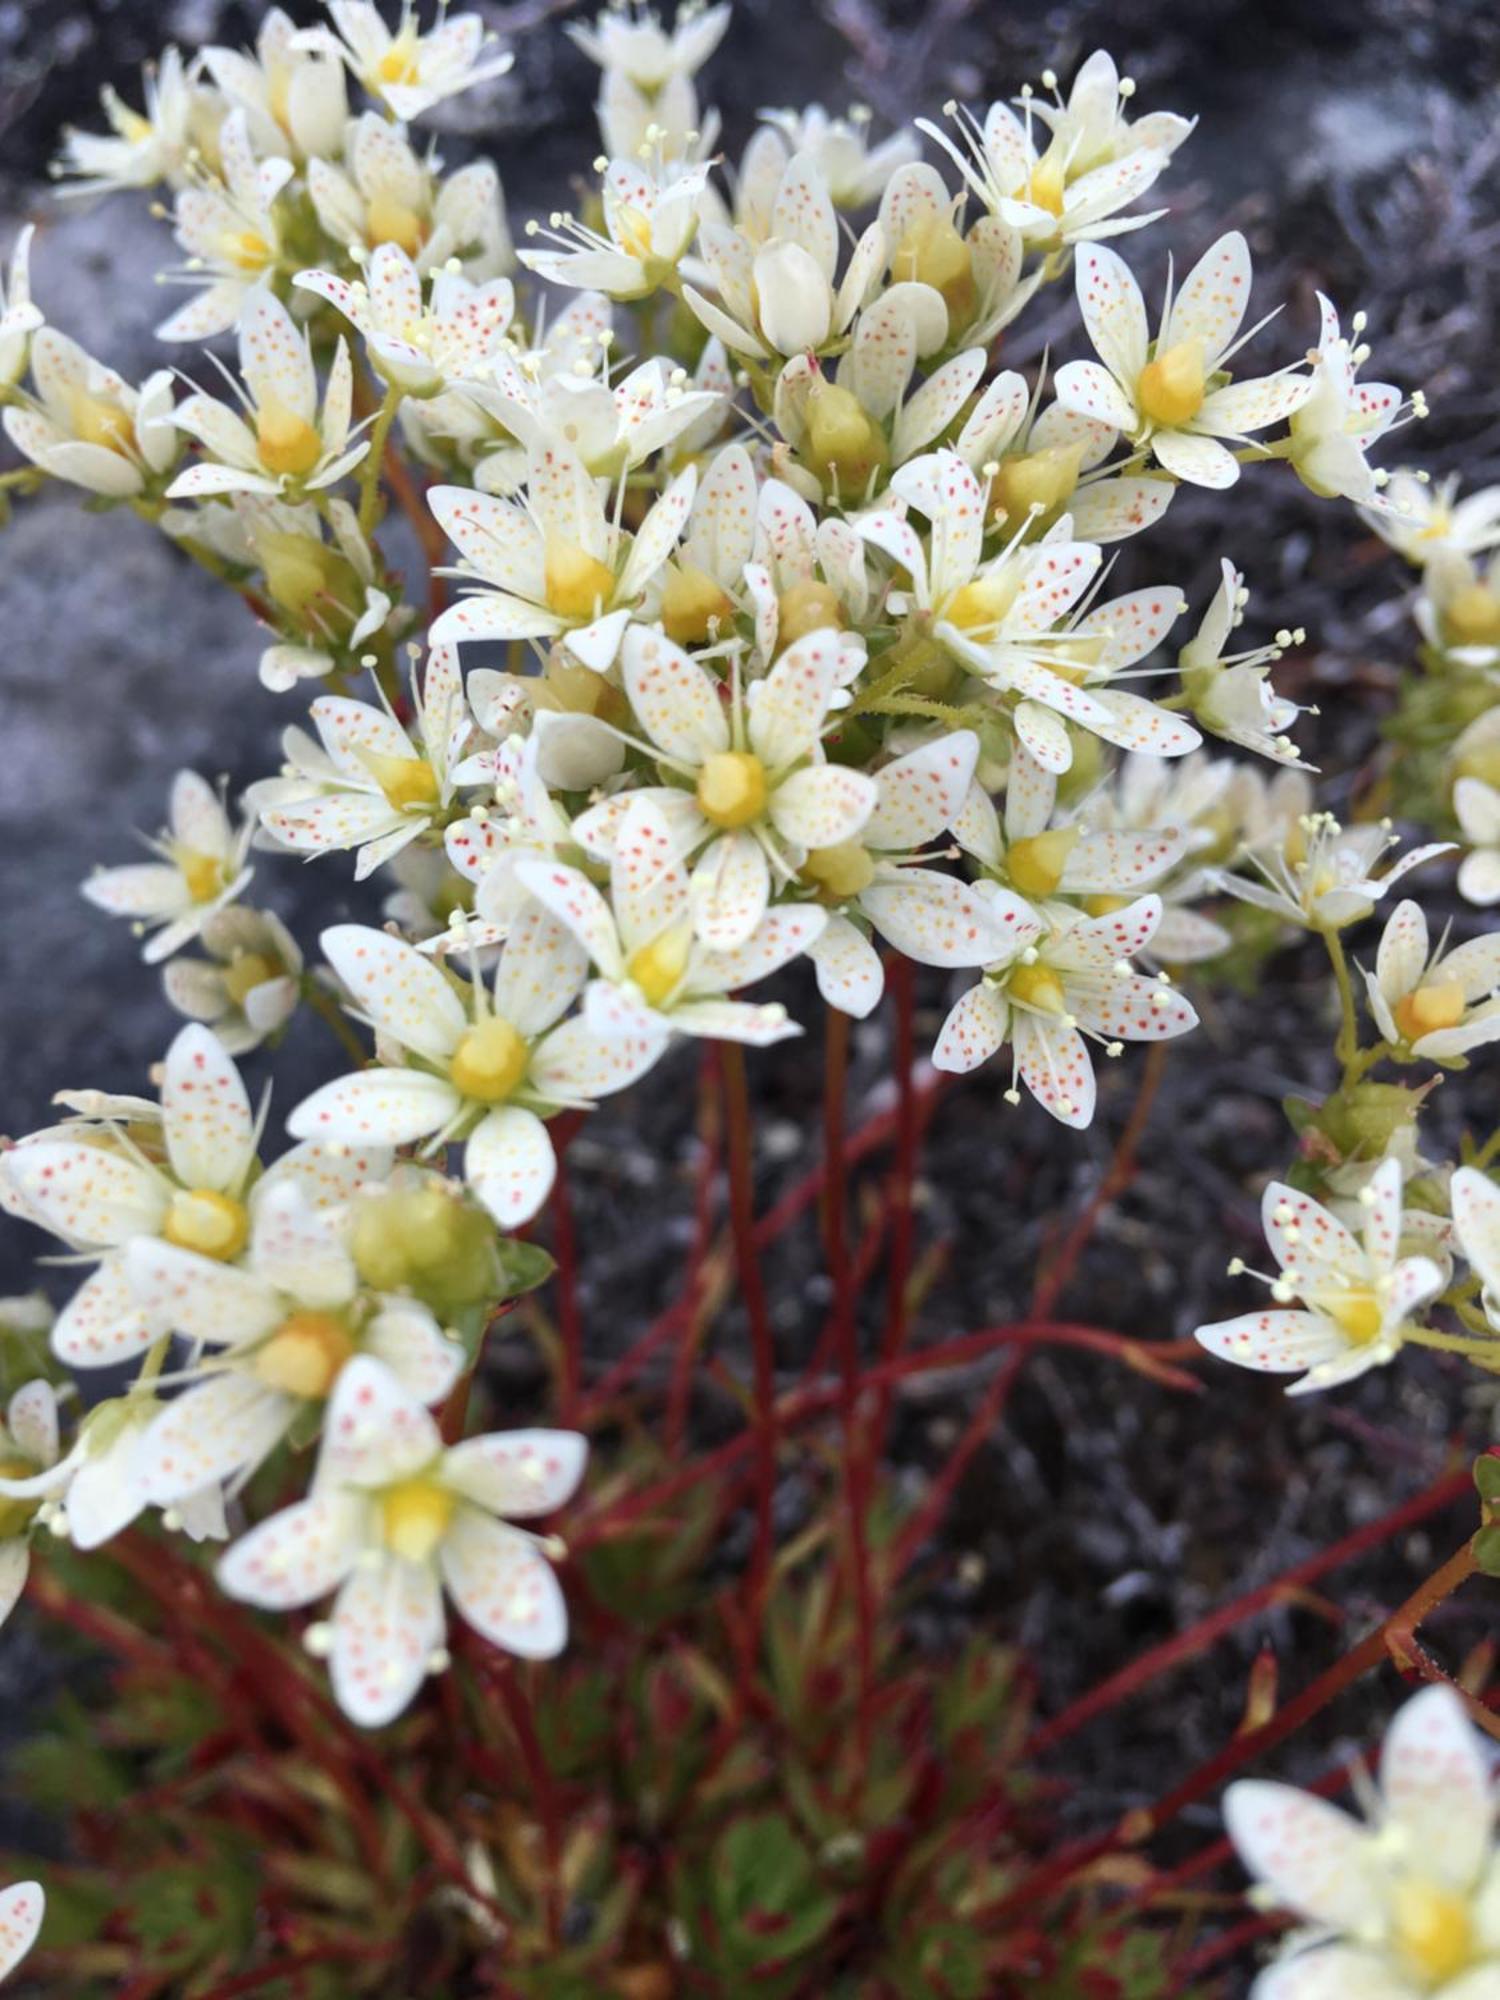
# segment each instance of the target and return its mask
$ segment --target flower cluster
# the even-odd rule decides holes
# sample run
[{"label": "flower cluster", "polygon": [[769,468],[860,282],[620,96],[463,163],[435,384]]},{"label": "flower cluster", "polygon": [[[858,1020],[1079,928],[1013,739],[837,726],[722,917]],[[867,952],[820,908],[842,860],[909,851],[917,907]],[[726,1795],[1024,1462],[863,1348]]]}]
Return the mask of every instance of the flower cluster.
[{"label": "flower cluster", "polygon": [[[45,322],[19,242],[0,316],[0,399],[22,486],[60,479],[138,515],[243,595],[265,629],[261,682],[295,701],[281,765],[236,797],[181,772],[151,861],[99,870],[84,894],[132,923],[182,1015],[150,1098],[66,1092],[63,1119],[0,1157],[0,1201],[89,1267],[51,1332],[59,1363],[136,1372],[61,1434],[50,1384],[24,1386],[8,1409],[0,1572],[13,1601],[38,1526],[92,1547],[147,1508],[190,1535],[238,1534],[218,1570],[226,1591],[271,1609],[335,1602],[308,1634],[351,1717],[388,1720],[445,1661],[443,1594],[485,1639],[535,1657],[564,1643],[555,1541],[514,1525],[564,1506],[583,1476],[585,1441],[568,1431],[452,1436],[484,1324],[529,1268],[516,1240],[554,1185],[556,1122],[634,1084],[689,1036],[765,1046],[802,1031],[783,999],[755,991],[800,960],[827,1006],[861,1018],[878,1005],[891,953],[955,977],[931,1060],[957,1073],[994,1060],[1063,1127],[1090,1125],[1101,1059],[1191,1032],[1199,1017],[1176,979],[1234,943],[1237,898],[1275,930],[1323,937],[1347,1002],[1344,1086],[1315,1133],[1329,1206],[1279,1182],[1265,1196],[1275,1309],[1201,1331],[1226,1358],[1330,1384],[1420,1338],[1489,1354],[1500,1303],[1500,1193],[1481,1159],[1448,1176],[1415,1150],[1416,1091],[1372,1110],[1372,1063],[1456,1065],[1500,1031],[1500,940],[1431,945],[1417,904],[1397,906],[1365,984],[1380,1040],[1361,1048],[1341,935],[1441,843],[1386,863],[1393,832],[1320,814],[1271,670],[1306,634],[1268,619],[1241,645],[1250,597],[1234,560],[1196,607],[1173,582],[1110,586],[1117,546],[1149,533],[1183,485],[1217,491],[1264,475],[1362,505],[1424,570],[1423,631],[1477,674],[1500,666],[1500,613],[1481,557],[1500,536],[1493,496],[1455,505],[1373,470],[1366,454],[1404,412],[1325,303],[1317,345],[1286,366],[1241,358],[1270,344],[1244,237],[1220,235],[1149,313],[1135,244],[1191,121],[1133,109],[1134,86],[1099,52],[1072,84],[874,140],[862,114],[769,112],[734,174],[721,174],[695,79],[728,27],[728,10],[608,14],[574,37],[601,70],[595,191],[511,241],[496,170],[482,159],[451,172],[408,129],[445,96],[505,71],[475,14],[389,25],[363,0],[329,0],[330,23],[301,31],[273,9],[253,50],[164,56],[140,112],[107,98],[110,135],[73,135],[62,169],[84,191],[164,186],[191,296],[159,329],[174,362],[136,388]],[[279,853],[385,887],[384,907],[300,941],[247,897],[265,858]],[[335,1028],[346,1064],[300,1101],[253,1108],[233,1059],[278,1041],[300,1008]],[[992,367],[994,337],[1050,287],[1076,299],[1080,335],[1053,373]],[[1478,745],[1453,800],[1475,843],[1466,888],[1495,888],[1500,808]],[[245,1487],[259,1466],[317,1449],[305,1500],[247,1528]],[[196,343],[232,334],[239,362],[179,394]],[[430,559],[404,574],[380,529],[395,504]],[[1432,1330],[1442,1300],[1468,1331]]]}]

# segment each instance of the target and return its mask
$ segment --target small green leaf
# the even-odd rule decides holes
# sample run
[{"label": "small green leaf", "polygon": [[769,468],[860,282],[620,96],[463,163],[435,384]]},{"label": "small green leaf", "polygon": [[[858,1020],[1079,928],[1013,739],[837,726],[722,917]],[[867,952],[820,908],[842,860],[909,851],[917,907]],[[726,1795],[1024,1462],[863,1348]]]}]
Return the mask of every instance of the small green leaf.
[{"label": "small green leaf", "polygon": [[1481,1529],[1471,1540],[1470,1549],[1480,1570],[1487,1575],[1500,1576],[1500,1525],[1490,1525]]}]

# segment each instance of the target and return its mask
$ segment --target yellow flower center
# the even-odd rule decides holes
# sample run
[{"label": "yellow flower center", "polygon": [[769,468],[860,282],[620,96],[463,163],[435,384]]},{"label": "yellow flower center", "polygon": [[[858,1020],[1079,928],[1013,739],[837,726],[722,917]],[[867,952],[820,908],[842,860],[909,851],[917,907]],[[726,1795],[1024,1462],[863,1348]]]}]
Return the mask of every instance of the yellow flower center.
[{"label": "yellow flower center", "polygon": [[180,846],[173,849],[173,859],[183,878],[191,899],[196,903],[204,903],[212,900],[224,886],[224,870],[221,858]]},{"label": "yellow flower center", "polygon": [[1055,217],[1061,217],[1064,209],[1064,194],[1066,183],[1066,168],[1064,156],[1060,150],[1049,147],[1048,151],[1034,168],[1023,192],[1026,198]]},{"label": "yellow flower center", "polygon": [[376,75],[379,81],[386,84],[411,84],[419,81],[418,38],[414,29],[408,29],[393,38],[376,66]]},{"label": "yellow flower center", "polygon": [[748,752],[728,751],[710,755],[700,768],[696,790],[697,802],[704,815],[714,824],[727,830],[743,827],[758,818],[765,809],[768,793],[765,769],[759,758]]},{"label": "yellow flower center", "polygon": [[989,490],[994,521],[1014,527],[1034,512],[1044,516],[1061,507],[1071,497],[1077,485],[1084,447],[1081,443],[1044,447],[1038,451],[1002,461]]},{"label": "yellow flower center", "polygon": [[238,232],[226,231],[219,238],[219,248],[225,263],[247,272],[259,271],[269,264],[274,256],[273,248],[262,235],[252,229]]},{"label": "yellow flower center", "polygon": [[875,864],[868,852],[858,841],[850,841],[810,851],[801,871],[803,878],[821,887],[830,901],[842,901],[858,895],[871,883],[875,875]]},{"label": "yellow flower center", "polygon": [[387,1548],[396,1555],[412,1563],[425,1563],[444,1539],[457,1506],[455,1496],[431,1479],[419,1476],[387,1489],[380,1500],[381,1532]]},{"label": "yellow flower center", "polygon": [[1064,990],[1060,979],[1052,969],[1041,963],[1018,966],[1011,974],[1007,985],[1012,999],[1037,1011],[1059,1015],[1066,1011]]},{"label": "yellow flower center", "polygon": [[243,1204],[232,1197],[211,1189],[182,1189],[173,1194],[162,1230],[163,1238],[174,1245],[220,1261],[232,1259],[243,1249],[249,1234],[249,1216]]},{"label": "yellow flower center", "polygon": [[715,629],[733,616],[734,605],[718,582],[705,571],[690,564],[668,565],[661,606],[662,623],[669,637],[681,646],[702,643],[711,637]]},{"label": "yellow flower center", "polygon": [[1006,854],[1006,869],[1012,884],[1020,894],[1031,897],[1052,895],[1058,887],[1069,857],[1080,836],[1080,828],[1074,824],[1046,831],[1012,843]]},{"label": "yellow flower center", "polygon": [[692,928],[690,922],[672,926],[630,955],[626,969],[629,977],[650,1006],[659,1006],[676,989],[686,972],[692,945]]},{"label": "yellow flower center", "polygon": [[505,1101],[524,1079],[529,1061],[529,1048],[525,1038],[505,1018],[494,1015],[465,1031],[449,1064],[449,1078],[464,1097],[489,1104]]},{"label": "yellow flower center", "polygon": [[1098,894],[1083,898],[1083,906],[1087,914],[1094,917],[1111,915],[1128,906],[1130,899],[1122,895]]},{"label": "yellow flower center", "polygon": [[938,291],[949,308],[951,330],[972,318],[977,296],[972,254],[949,215],[927,215],[913,222],[901,239],[892,259],[892,276],[897,280],[923,283]]},{"label": "yellow flower center", "polygon": [[1488,585],[1475,581],[1457,592],[1444,608],[1442,618],[1443,633],[1451,645],[1483,645],[1500,644],[1500,596]]},{"label": "yellow flower center", "polygon": [[393,809],[400,811],[430,807],[438,801],[439,788],[436,776],[426,758],[408,758],[361,749],[360,759],[380,787],[382,793]]},{"label": "yellow flower center", "polygon": [[372,245],[388,242],[396,245],[409,256],[415,256],[425,242],[429,232],[426,221],[416,210],[389,195],[377,194],[368,203],[366,213],[366,235]]},{"label": "yellow flower center", "polygon": [[559,537],[548,536],[544,560],[545,594],[548,607],[560,617],[584,621],[596,617],[608,603],[614,591],[616,580],[612,569],[577,545]]},{"label": "yellow flower center", "polygon": [[1384,1316],[1383,1308],[1373,1288],[1365,1286],[1319,1296],[1316,1302],[1321,1311],[1334,1320],[1349,1343],[1355,1346],[1362,1346],[1374,1340],[1380,1331]]},{"label": "yellow flower center", "polygon": [[809,579],[791,586],[778,597],[777,653],[813,631],[843,628],[842,608],[836,591],[829,584],[813,579]]},{"label": "yellow flower center", "polygon": [[80,386],[72,386],[66,392],[69,423],[75,437],[80,440],[125,455],[129,454],[133,436],[132,419],[119,404],[104,397],[91,394]]},{"label": "yellow flower center", "polygon": [[983,631],[998,625],[1010,610],[1018,593],[1021,577],[1019,569],[1014,565],[1006,565],[963,585],[949,600],[941,614],[943,620],[967,632]]},{"label": "yellow flower center", "polygon": [[1175,343],[1157,356],[1142,370],[1136,385],[1136,401],[1143,417],[1160,426],[1175,427],[1189,422],[1202,408],[1206,392],[1203,341],[1195,338]]},{"label": "yellow flower center", "polygon": [[1397,1025],[1406,1042],[1414,1042],[1426,1034],[1460,1025],[1465,1013],[1465,1000],[1462,985],[1457,981],[1444,981],[1423,986],[1401,998],[1393,1010]]},{"label": "yellow flower center", "polygon": [[611,210],[611,232],[617,244],[628,255],[644,263],[651,259],[653,248],[651,215],[633,204],[620,203]]},{"label": "yellow flower center", "polygon": [[322,455],[322,441],[316,429],[270,391],[260,403],[256,415],[257,446],[262,463],[270,471],[279,475],[301,476],[313,470]]},{"label": "yellow flower center", "polygon": [[332,1314],[305,1310],[286,1319],[256,1352],[253,1359],[254,1373],[270,1387],[309,1401],[326,1398],[343,1367],[354,1352],[354,1343],[346,1326]]},{"label": "yellow flower center", "polygon": [[884,432],[849,389],[819,379],[809,391],[806,402],[807,442],[804,456],[808,466],[823,486],[844,497],[864,493],[873,475],[890,464],[890,448]]},{"label": "yellow flower center", "polygon": [[1408,1878],[1398,1883],[1392,1900],[1392,1944],[1405,1969],[1425,1985],[1440,1988],[1466,1968],[1474,1956],[1473,1924],[1467,1900],[1449,1888],[1420,1878]]},{"label": "yellow flower center", "polygon": [[280,976],[280,968],[264,955],[251,952],[241,952],[224,968],[222,974],[225,990],[233,1004],[242,1008],[249,994],[263,983]]}]

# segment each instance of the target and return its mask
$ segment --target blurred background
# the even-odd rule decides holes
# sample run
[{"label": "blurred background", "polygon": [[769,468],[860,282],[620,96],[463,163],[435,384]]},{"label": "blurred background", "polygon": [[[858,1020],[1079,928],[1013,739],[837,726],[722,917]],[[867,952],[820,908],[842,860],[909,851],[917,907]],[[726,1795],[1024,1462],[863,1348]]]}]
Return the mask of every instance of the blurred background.
[{"label": "blurred background", "polygon": [[[867,103],[880,130],[956,96],[981,105],[1053,66],[1064,80],[1101,43],[1138,82],[1138,105],[1201,116],[1161,187],[1173,213],[1126,246],[1152,297],[1172,247],[1181,270],[1224,227],[1244,228],[1257,258],[1257,307],[1288,306],[1257,346],[1268,365],[1297,356],[1316,336],[1316,288],[1369,313],[1378,376],[1427,391],[1434,417],[1386,449],[1483,484],[1500,462],[1495,296],[1500,259],[1500,15],[1490,0],[1071,0],[1044,7],[977,0],[739,0],[730,34],[699,81],[735,158],[764,106]],[[183,764],[240,783],[269,769],[295,704],[257,686],[258,637],[243,609],[131,516],[86,514],[64,491],[26,503],[0,535],[0,1129],[29,1130],[62,1084],[137,1089],[174,1023],[126,928],[87,909],[76,886],[93,864],[133,859],[132,831],[160,825],[170,773]],[[1048,1707],[1227,1596],[1276,1573],[1431,1479],[1457,1426],[1475,1446],[1494,1434],[1497,1393],[1427,1354],[1335,1398],[1287,1405],[1274,1383],[1214,1369],[1196,1400],[1100,1374],[1086,1358],[1039,1359],[966,1481],[949,1539],[967,1559],[921,1610],[935,1644],[980,1619],[1046,1659]],[[1134,1186],[1104,1220],[1061,1311],[1133,1334],[1173,1338],[1249,1302],[1223,1269],[1236,1251],[1255,1261],[1258,1182],[1291,1152],[1280,1098],[1328,1083],[1320,965],[1288,951],[1259,991],[1211,999],[1200,1035],[1174,1052]],[[0,245],[34,218],[33,285],[49,319],[130,376],[162,362],[149,330],[166,310],[153,273],[174,258],[167,230],[137,198],[59,202],[45,179],[63,125],[94,123],[102,83],[139,102],[139,65],[165,42],[248,41],[264,9],[238,0],[0,0]],[[1320,508],[1280,469],[1224,495],[1180,498],[1144,559],[1203,604],[1223,553],[1245,568],[1254,596],[1246,644],[1298,623],[1310,642],[1284,669],[1287,691],[1323,709],[1300,733],[1338,805],[1376,751],[1379,718],[1411,643],[1400,572],[1346,509]],[[1016,1316],[1045,1234],[1087,1202],[1127,1113],[1138,1062],[1110,1064],[1101,1117],[1088,1135],[1065,1135],[1032,1106],[1004,1107],[998,1069],[953,1091],[934,1120],[920,1224],[925,1245],[948,1246],[922,1324],[927,1339]],[[1348,1642],[1347,1625],[1397,1599],[1473,1525],[1457,1516],[1345,1575],[1341,1615],[1318,1603],[1280,1605],[1201,1673],[1077,1742],[1079,1821],[1096,1824],[1234,1729],[1249,1655],[1268,1637],[1309,1675]],[[609,1108],[574,1147],[591,1353],[627,1344],[664,1293],[686,1238],[691,1089],[652,1088]],[[516,231],[594,157],[594,70],[560,32],[568,6],[470,0],[517,49],[512,75],[433,120],[448,166],[482,149],[498,159]],[[813,1143],[801,1117],[817,1090],[818,1036],[757,1061],[753,1085],[770,1109],[761,1164],[767,1201]],[[262,858],[254,887],[312,943],[316,924],[357,908],[344,865]],[[973,1404],[980,1377],[935,1383],[906,1407],[895,1445],[903,1476],[918,1488]],[[819,1284],[812,1239],[771,1274],[785,1358],[800,1358]],[[1010,362],[1083,351],[1062,286],[1007,341]],[[854,1118],[878,1103],[889,1069],[881,1019],[857,1035]],[[34,1283],[26,1231],[5,1226],[0,1291]],[[1362,1689],[1327,1725],[1359,1730],[1389,1711],[1391,1687]],[[283,1107],[322,1048],[297,1030],[277,1077]],[[1483,1606],[1446,1612],[1435,1642],[1461,1649],[1483,1627]],[[919,1031],[936,1026],[946,995],[939,979],[919,989]],[[1497,1115],[1492,1082],[1465,1082],[1471,1116]]]}]

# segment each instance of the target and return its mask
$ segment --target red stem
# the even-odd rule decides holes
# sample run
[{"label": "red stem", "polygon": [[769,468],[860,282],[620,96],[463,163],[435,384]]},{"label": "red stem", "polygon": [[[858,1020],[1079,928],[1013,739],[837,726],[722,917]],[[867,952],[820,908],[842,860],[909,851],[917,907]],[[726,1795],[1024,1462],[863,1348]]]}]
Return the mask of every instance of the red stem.
[{"label": "red stem", "polygon": [[747,1582],[750,1632],[758,1631],[765,1607],[773,1550],[778,1413],[775,1386],[774,1337],[755,1240],[751,1122],[743,1052],[738,1044],[725,1043],[720,1051],[729,1165],[731,1223],[739,1278],[750,1329],[756,1422],[754,1428],[756,1531]]}]

